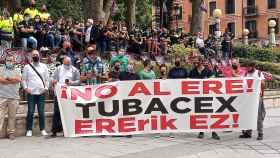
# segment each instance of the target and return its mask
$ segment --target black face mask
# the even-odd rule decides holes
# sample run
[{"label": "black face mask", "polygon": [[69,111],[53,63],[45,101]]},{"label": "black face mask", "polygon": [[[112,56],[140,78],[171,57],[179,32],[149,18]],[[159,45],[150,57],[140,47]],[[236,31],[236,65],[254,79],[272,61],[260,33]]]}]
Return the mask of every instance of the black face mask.
[{"label": "black face mask", "polygon": [[232,65],[232,69],[237,70],[238,68],[238,66],[236,65]]},{"label": "black face mask", "polygon": [[35,63],[39,62],[39,57],[35,56],[36,57],[32,57],[34,63],[35,61]]},{"label": "black face mask", "polygon": [[115,71],[119,71],[120,69],[120,67],[118,66],[116,66],[114,67]]},{"label": "black face mask", "polygon": [[180,62],[178,61],[176,61],[175,64],[176,67],[179,67],[180,66]]}]

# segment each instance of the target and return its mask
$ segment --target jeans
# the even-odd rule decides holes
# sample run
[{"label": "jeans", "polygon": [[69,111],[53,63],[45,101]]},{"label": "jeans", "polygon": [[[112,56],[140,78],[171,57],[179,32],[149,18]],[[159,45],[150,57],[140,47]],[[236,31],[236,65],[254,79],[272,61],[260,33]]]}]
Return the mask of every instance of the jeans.
[{"label": "jeans", "polygon": [[61,38],[60,36],[56,36],[52,34],[48,34],[46,38],[47,38],[47,42],[49,47],[54,48],[60,47],[59,46],[60,44],[62,39]]},{"label": "jeans", "polygon": [[106,42],[107,41],[99,41],[101,42],[97,42],[97,49],[101,54],[105,53],[107,47]]},{"label": "jeans", "polygon": [[52,123],[52,131],[54,134],[59,132],[63,131],[63,129],[61,119],[60,112],[58,104],[57,98],[55,98],[54,107],[54,113]]},{"label": "jeans", "polygon": [[28,130],[32,130],[33,124],[33,118],[35,109],[35,105],[37,105],[38,112],[39,116],[39,124],[40,130],[44,130],[45,128],[45,112],[44,114],[45,106],[45,96],[44,94],[38,95],[34,95],[28,94],[27,98],[28,100],[28,109],[26,121],[26,129]]},{"label": "jeans", "polygon": [[31,36],[27,38],[23,38],[21,39],[22,45],[23,48],[27,48],[28,43],[30,43],[32,48],[33,49],[37,49],[37,43],[38,43],[36,38],[35,38],[32,36]]}]

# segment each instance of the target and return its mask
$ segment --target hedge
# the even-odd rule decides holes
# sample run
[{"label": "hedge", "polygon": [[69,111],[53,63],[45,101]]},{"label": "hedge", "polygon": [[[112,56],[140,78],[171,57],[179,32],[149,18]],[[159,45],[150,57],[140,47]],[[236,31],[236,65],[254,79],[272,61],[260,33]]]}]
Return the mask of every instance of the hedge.
[{"label": "hedge", "polygon": [[280,49],[278,48],[260,48],[255,46],[245,45],[238,45],[233,48],[233,56],[236,57],[248,59],[252,60],[256,60],[266,62],[270,62],[279,63],[280,61]]},{"label": "hedge", "polygon": [[[267,72],[268,72],[275,75],[280,75],[280,63],[275,63],[267,62],[257,61],[256,59],[256,65],[257,69]],[[247,62],[251,60],[252,59],[248,59],[240,58],[240,61],[241,65],[246,63]]]}]

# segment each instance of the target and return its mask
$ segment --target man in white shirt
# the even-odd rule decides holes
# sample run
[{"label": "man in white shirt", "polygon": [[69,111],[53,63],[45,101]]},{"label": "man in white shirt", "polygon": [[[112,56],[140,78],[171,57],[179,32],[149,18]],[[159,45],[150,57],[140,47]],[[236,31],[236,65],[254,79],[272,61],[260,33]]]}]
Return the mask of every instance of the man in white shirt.
[{"label": "man in white shirt", "polygon": [[[80,83],[80,73],[78,69],[74,67],[71,63],[71,58],[67,57],[66,56],[63,60],[63,65],[58,66],[55,72],[54,73],[53,81],[52,82],[54,88],[57,83],[59,83],[60,85],[71,86],[78,86]],[[54,112],[52,124],[52,133],[51,137],[56,137],[58,132],[59,132],[63,131],[60,114],[57,98],[55,98],[54,107]]]},{"label": "man in white shirt", "polygon": [[14,63],[15,65],[15,58],[12,56],[10,56],[6,58],[6,62],[4,66],[0,68],[0,131],[2,130],[4,123],[6,113],[8,110],[8,126],[7,130],[8,136],[10,140],[14,140],[15,138],[16,124],[16,113],[19,102],[20,97],[19,96],[19,90],[21,79],[21,74],[20,69],[15,68]]},{"label": "man in white shirt", "polygon": [[201,54],[205,56],[206,58],[207,56],[206,57],[207,53],[205,47],[204,39],[203,38],[202,33],[199,32],[197,37],[196,40],[196,45],[198,48]]},{"label": "man in white shirt", "polygon": [[[265,118],[266,112],[264,105],[263,99],[265,86],[265,78],[262,72],[256,69],[256,63],[253,61],[252,61],[248,63],[247,62],[248,66],[247,67],[248,71],[245,77],[249,77],[258,78],[262,80],[261,87],[260,102],[259,100],[258,111],[257,127],[258,135],[257,140],[263,140],[263,122]],[[244,130],[246,131],[242,131],[242,135],[240,135],[240,138],[251,138],[252,136],[252,130]]]},{"label": "man in white shirt", "polygon": [[86,44],[90,44],[91,40],[91,35],[93,24],[93,20],[92,19],[88,19],[86,25],[86,29],[85,40]]},{"label": "man in white shirt", "polygon": [[24,90],[27,92],[28,96],[28,109],[26,121],[26,127],[27,131],[26,136],[30,137],[32,136],[33,118],[34,113],[35,109],[35,105],[37,105],[37,107],[39,115],[39,125],[41,132],[42,136],[46,136],[48,135],[46,131],[45,130],[45,117],[44,113],[45,105],[45,93],[47,92],[49,85],[49,76],[48,69],[46,65],[40,62],[40,56],[38,51],[37,50],[33,50],[31,54],[32,54],[32,63],[29,64],[24,67],[23,74],[22,76],[23,80],[22,82]]}]

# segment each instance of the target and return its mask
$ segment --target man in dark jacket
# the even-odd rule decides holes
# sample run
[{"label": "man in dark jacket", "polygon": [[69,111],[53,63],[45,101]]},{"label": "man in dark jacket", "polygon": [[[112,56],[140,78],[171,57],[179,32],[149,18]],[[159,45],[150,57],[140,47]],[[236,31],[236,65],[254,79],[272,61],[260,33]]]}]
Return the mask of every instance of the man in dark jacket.
[{"label": "man in dark jacket", "polygon": [[187,69],[186,69],[181,66],[181,62],[180,59],[176,59],[175,63],[175,67],[170,70],[168,76],[168,78],[173,79],[183,79],[188,77],[188,73]]}]

